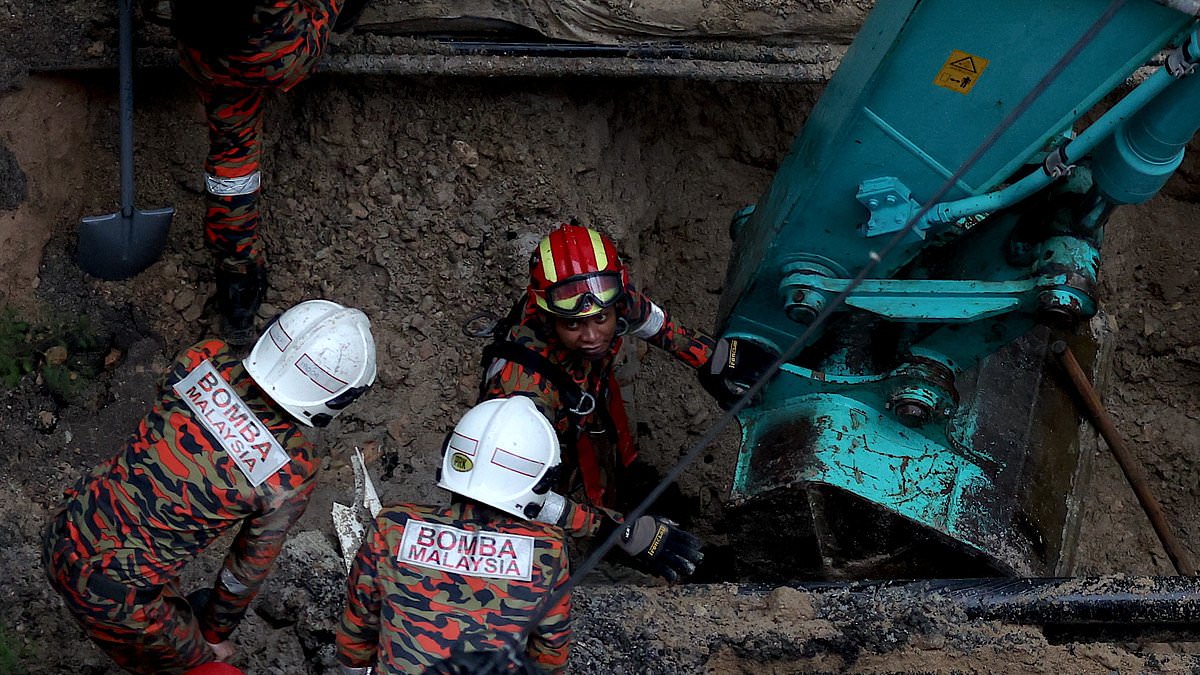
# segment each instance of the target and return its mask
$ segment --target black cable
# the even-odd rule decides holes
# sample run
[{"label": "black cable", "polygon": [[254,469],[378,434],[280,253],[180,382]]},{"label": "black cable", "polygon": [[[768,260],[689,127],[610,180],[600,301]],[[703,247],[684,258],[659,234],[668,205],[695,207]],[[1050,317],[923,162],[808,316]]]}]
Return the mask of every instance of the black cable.
[{"label": "black cable", "polygon": [[[847,286],[826,306],[755,383],[726,411],[676,464],[642,502],[626,515],[626,522],[631,523],[644,514],[648,508],[716,438],[757,395],[782,366],[797,356],[807,341],[874,269],[910,232],[928,213],[1033,103],[1109,22],[1128,0],[1111,0],[1105,11],[1055,64],[960,167],[887,242],[878,252],[872,252],[866,264]],[[522,641],[527,638],[535,626],[598,564],[600,559],[616,544],[623,528],[617,528],[593,552],[560,590],[556,591],[529,620],[521,632]]]}]

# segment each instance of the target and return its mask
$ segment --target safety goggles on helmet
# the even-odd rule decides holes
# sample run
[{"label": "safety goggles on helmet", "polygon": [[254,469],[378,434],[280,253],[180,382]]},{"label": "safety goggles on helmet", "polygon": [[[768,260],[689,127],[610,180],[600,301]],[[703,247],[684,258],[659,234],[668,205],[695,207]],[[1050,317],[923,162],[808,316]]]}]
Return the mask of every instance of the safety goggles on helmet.
[{"label": "safety goggles on helmet", "polygon": [[549,286],[545,291],[545,309],[554,314],[566,317],[581,317],[597,313],[611,306],[622,298],[624,287],[621,275],[616,272],[601,272],[585,275],[575,276]]}]

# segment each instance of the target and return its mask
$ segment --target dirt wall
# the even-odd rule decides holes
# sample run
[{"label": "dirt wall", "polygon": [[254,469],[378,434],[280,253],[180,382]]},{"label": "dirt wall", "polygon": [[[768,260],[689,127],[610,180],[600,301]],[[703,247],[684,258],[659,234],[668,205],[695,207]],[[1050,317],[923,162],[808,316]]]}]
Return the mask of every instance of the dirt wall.
[{"label": "dirt wall", "polygon": [[[330,666],[330,633],[338,582],[328,514],[332,500],[347,500],[353,481],[346,457],[356,445],[374,453],[383,500],[443,500],[431,480],[441,437],[473,397],[480,342],[462,335],[460,324],[478,309],[501,310],[523,282],[526,254],[540,232],[571,217],[616,236],[642,288],[685,323],[710,327],[724,273],[729,216],[762,192],[819,92],[819,87],[717,84],[654,80],[492,80],[319,77],[269,104],[264,179],[265,224],[273,277],[263,319],[300,300],[321,295],[364,308],[372,318],[380,350],[379,386],[317,439],[325,450],[323,483],[256,611],[237,637],[252,672],[322,672]],[[0,448],[0,566],[13,574],[0,591],[0,625],[19,650],[27,672],[110,672],[42,582],[37,560],[38,531],[65,486],[116,448],[148,405],[158,372],[176,350],[213,332],[205,302],[213,288],[207,255],[200,246],[201,174],[205,135],[198,106],[183,75],[166,69],[139,76],[137,117],[137,205],[178,209],[164,259],[129,282],[100,282],[87,278],[72,261],[78,217],[110,212],[116,207],[116,108],[109,76],[34,78],[0,98],[7,202],[0,208],[2,298],[29,315],[86,316],[105,333],[115,352],[93,381],[56,394],[34,373],[1,394]],[[684,672],[758,672],[792,663],[819,670],[935,669],[1024,670],[1156,669],[1143,653],[1188,647],[1139,646],[1105,653],[1076,668],[1079,649],[1050,649],[1024,629],[983,641],[989,660],[959,662],[964,645],[953,632],[927,631],[933,661],[902,660],[897,650],[865,650],[874,660],[846,659],[846,639],[812,640],[845,632],[762,607],[730,602],[722,589],[665,591],[640,578],[650,588],[583,601],[579,672],[599,672],[633,653],[646,660],[668,648]],[[1115,386],[1107,395],[1186,543],[1198,537],[1196,414],[1195,276],[1188,245],[1198,206],[1165,196],[1116,217],[1105,245],[1103,302],[1119,324]],[[718,413],[689,373],[659,352],[635,358],[633,402],[642,457],[659,468],[669,467]],[[1167,573],[1170,568],[1111,461],[1097,456],[1098,488],[1086,504],[1081,570],[1092,573]],[[727,437],[684,475],[675,508],[684,522],[715,538],[732,471],[732,438]],[[612,625],[634,632],[627,650],[597,661]],[[217,560],[202,560],[189,569],[189,584],[207,580]],[[676,637],[683,616],[691,643]],[[1173,182],[1171,195],[1186,197],[1189,191]]]}]

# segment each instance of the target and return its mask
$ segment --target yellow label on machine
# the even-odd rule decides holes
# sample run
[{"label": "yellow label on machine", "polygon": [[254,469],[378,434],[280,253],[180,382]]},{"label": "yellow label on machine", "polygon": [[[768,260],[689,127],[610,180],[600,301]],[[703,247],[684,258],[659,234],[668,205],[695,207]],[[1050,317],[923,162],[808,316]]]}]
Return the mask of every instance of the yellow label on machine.
[{"label": "yellow label on machine", "polygon": [[935,85],[964,94],[968,94],[977,82],[980,76],[989,63],[987,59],[958,50],[953,50],[937,74],[933,82]]}]

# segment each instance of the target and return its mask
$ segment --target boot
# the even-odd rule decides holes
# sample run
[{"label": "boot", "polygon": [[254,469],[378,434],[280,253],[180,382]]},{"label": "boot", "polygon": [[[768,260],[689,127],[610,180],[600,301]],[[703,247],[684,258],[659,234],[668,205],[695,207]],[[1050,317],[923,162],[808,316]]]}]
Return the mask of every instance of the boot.
[{"label": "boot", "polygon": [[343,33],[353,29],[370,0],[346,0],[340,12],[334,22],[333,31],[337,33]]},{"label": "boot", "polygon": [[255,318],[265,296],[267,288],[267,266],[260,261],[226,258],[219,261],[216,268],[216,304],[222,320],[222,334],[227,343],[234,347],[244,347],[253,343],[256,337]]}]

